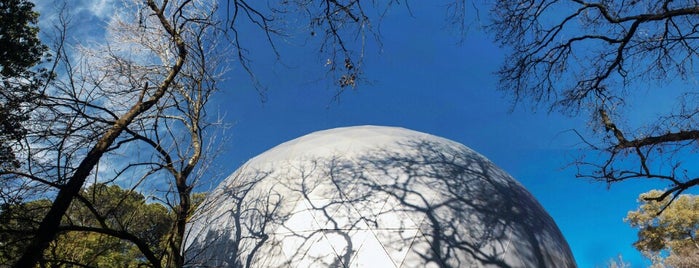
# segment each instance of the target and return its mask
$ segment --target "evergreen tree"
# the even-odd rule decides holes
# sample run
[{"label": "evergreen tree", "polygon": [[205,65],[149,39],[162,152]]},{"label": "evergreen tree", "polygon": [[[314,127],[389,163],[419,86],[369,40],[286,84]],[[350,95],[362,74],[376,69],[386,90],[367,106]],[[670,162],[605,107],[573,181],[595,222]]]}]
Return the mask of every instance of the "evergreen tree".
[{"label": "evergreen tree", "polygon": [[33,10],[34,4],[25,0],[0,0],[0,170],[17,167],[19,164],[12,146],[24,137],[26,132],[21,123],[27,119],[27,114],[38,94],[39,89],[48,76],[47,70],[43,69],[34,70],[34,68],[41,60],[46,48],[37,37],[39,30],[36,25],[39,14]]},{"label": "evergreen tree", "polygon": [[[113,185],[94,184],[81,191],[81,201],[73,203],[62,220],[60,229],[62,230],[44,253],[39,263],[43,266],[56,267],[125,267],[150,266],[149,262],[135,243],[119,238],[113,234],[128,233],[134,236],[134,240],[141,241],[151,252],[162,253],[173,222],[173,213],[160,203],[146,203],[146,199],[142,194]],[[41,199],[24,203],[6,206],[0,213],[0,266],[13,263],[21,254],[22,249],[28,244],[32,233],[37,229],[42,217],[50,207],[51,200]]]}]

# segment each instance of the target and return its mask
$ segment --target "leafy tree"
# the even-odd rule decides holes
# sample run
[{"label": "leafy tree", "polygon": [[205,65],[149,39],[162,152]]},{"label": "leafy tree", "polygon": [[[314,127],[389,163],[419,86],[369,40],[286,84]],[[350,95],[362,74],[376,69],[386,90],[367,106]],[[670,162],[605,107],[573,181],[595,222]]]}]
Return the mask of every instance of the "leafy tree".
[{"label": "leafy tree", "polygon": [[[699,105],[694,84],[699,43],[699,10],[696,1],[647,0],[633,1],[588,1],[584,0],[562,1],[552,0],[508,1],[500,0],[492,8],[493,20],[490,28],[499,42],[511,50],[499,72],[500,88],[514,96],[515,102],[524,99],[549,106],[550,111],[559,111],[565,114],[591,118],[592,132],[577,132],[590,147],[601,154],[578,160],[579,176],[611,183],[634,179],[656,179],[668,183],[667,189],[660,196],[646,197],[661,200],[670,195],[677,195],[699,183],[699,172],[694,165],[681,160],[696,155],[699,135],[698,113]],[[657,116],[633,117],[635,111],[627,104],[639,99],[666,98],[671,91],[678,94],[677,100],[673,104],[639,108],[658,112]]]},{"label": "leafy tree", "polygon": [[[163,253],[166,237],[172,225],[173,215],[165,206],[157,203],[147,203],[144,196],[131,190],[127,190],[115,185],[95,184],[82,191],[80,196],[82,201],[73,203],[62,220],[61,230],[56,239],[52,241],[40,260],[40,264],[55,267],[87,266],[92,267],[131,267],[147,265],[148,261],[139,248],[133,243],[110,234],[110,232],[128,232],[144,242],[152,252]],[[0,254],[0,264],[12,263],[20,255],[22,249],[30,236],[28,232],[35,231],[44,213],[49,209],[51,203],[47,198],[8,207],[0,213],[0,234],[4,244]]]},{"label": "leafy tree", "polygon": [[637,210],[629,212],[625,220],[633,227],[638,229],[638,240],[633,244],[636,248],[653,261],[656,266],[665,267],[695,267],[699,266],[699,229],[699,196],[691,195],[680,195],[671,204],[669,196],[656,202],[657,197],[662,195],[664,191],[654,190],[640,195],[639,199],[640,205]]},{"label": "leafy tree", "polygon": [[16,77],[24,74],[32,67],[40,61],[42,54],[46,48],[41,43],[37,36],[39,28],[35,26],[36,25],[39,14],[33,11],[34,4],[25,0],[3,0],[0,4],[0,15],[3,23],[0,27],[0,44],[4,48],[0,53],[0,66],[2,66],[0,73],[6,77]]},{"label": "leafy tree", "polygon": [[37,36],[39,28],[35,26],[39,15],[33,10],[34,4],[25,0],[1,0],[0,5],[0,62],[0,169],[13,168],[19,165],[14,152],[13,145],[22,139],[26,132],[22,124],[27,118],[27,113],[30,109],[31,104],[38,94],[38,90],[47,75],[46,70],[37,70],[33,69],[41,60],[46,48],[40,41]]},{"label": "leafy tree", "polygon": [[0,211],[0,266],[10,264],[21,255],[23,249],[28,244],[31,237],[31,233],[35,231],[39,221],[49,207],[51,202],[46,199],[43,199],[30,202],[14,204],[4,204]]}]

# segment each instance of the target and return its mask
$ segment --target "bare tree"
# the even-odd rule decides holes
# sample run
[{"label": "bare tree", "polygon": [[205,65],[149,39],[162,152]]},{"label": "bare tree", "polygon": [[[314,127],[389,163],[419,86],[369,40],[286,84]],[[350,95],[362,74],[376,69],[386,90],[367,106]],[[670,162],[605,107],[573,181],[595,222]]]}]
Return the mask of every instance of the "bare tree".
[{"label": "bare tree", "polygon": [[[142,179],[160,193],[155,195],[173,211],[173,226],[168,236],[164,262],[167,267],[181,267],[184,261],[181,248],[186,224],[192,212],[192,191],[198,180],[206,169],[208,160],[212,159],[216,154],[213,140],[216,136],[217,128],[221,126],[221,121],[211,121],[206,112],[207,104],[211,96],[217,89],[217,82],[222,79],[221,75],[225,72],[226,52],[221,49],[228,47],[214,38],[220,29],[217,21],[214,17],[217,10],[216,4],[203,1],[194,1],[188,12],[189,18],[197,16],[201,23],[187,29],[188,35],[186,41],[189,52],[189,60],[185,65],[169,91],[150,113],[148,120],[140,121],[132,127],[126,128],[127,136],[149,147],[153,153],[137,163],[147,164],[148,168],[139,170],[143,173]],[[129,27],[122,23],[117,28]]]},{"label": "bare tree", "polygon": [[[181,29],[188,53],[188,59],[183,65],[178,75],[173,81],[170,88],[155,106],[125,128],[123,149],[116,149],[112,154],[131,155],[112,177],[100,175],[100,180],[117,181],[126,174],[137,175],[138,179],[132,182],[134,191],[151,189],[156,192],[152,197],[169,206],[172,212],[172,229],[168,234],[164,252],[150,252],[137,237],[120,235],[116,237],[134,242],[154,266],[159,267],[161,262],[168,267],[180,267],[183,262],[180,249],[186,223],[192,211],[192,190],[206,169],[207,163],[216,154],[213,140],[220,122],[212,122],[206,112],[207,104],[211,95],[216,91],[218,82],[225,71],[227,58],[223,48],[228,48],[216,38],[221,32],[215,16],[217,9],[216,3],[202,1],[187,1],[175,4],[181,17],[197,22]],[[143,50],[155,57],[156,61],[167,62],[171,54],[166,43],[161,38],[166,34],[160,29],[147,27],[158,22],[155,17],[144,17],[135,0],[132,9],[138,12],[127,13],[110,23],[109,28],[117,44],[135,54],[133,58],[143,57]],[[152,65],[151,60],[144,63],[136,61],[123,62],[111,60],[97,60],[98,69],[116,70],[117,74],[110,74],[108,79],[118,78],[110,83],[110,88],[129,88],[129,81],[136,81],[144,77],[155,75],[165,76],[168,72],[166,66]],[[97,49],[88,49],[84,53],[100,58],[104,55],[119,55],[114,43]],[[102,74],[91,82],[95,84],[105,81]],[[134,46],[142,48],[134,53]],[[98,219],[102,216],[95,214]]]},{"label": "bare tree", "polygon": [[[113,51],[104,58],[106,63],[112,63],[116,69],[85,69],[75,72],[67,60],[67,82],[57,84],[55,91],[47,93],[39,118],[45,122],[43,132],[33,138],[32,144],[41,148],[38,152],[27,152],[29,160],[48,159],[41,167],[33,168],[37,160],[27,164],[29,172],[17,172],[13,174],[52,186],[58,189],[51,207],[41,222],[36,234],[20,259],[15,263],[15,267],[34,267],[49,244],[61,230],[61,219],[103,156],[132,140],[122,134],[135,122],[147,116],[149,111],[170,91],[188,59],[189,49],[187,45],[188,33],[186,29],[202,22],[185,16],[192,15],[184,12],[191,1],[157,3],[152,0],[147,0],[138,8],[146,21],[142,23],[138,36],[147,42],[155,40],[161,51],[149,51],[146,45],[142,51],[148,56],[143,65],[119,51]],[[151,65],[150,59],[160,65]],[[150,69],[157,69],[150,72],[142,72]],[[154,56],[166,54],[160,58]]]},{"label": "bare tree", "polygon": [[[683,158],[695,155],[699,136],[697,95],[693,85],[698,48],[699,1],[574,1],[536,0],[532,1],[499,1],[492,7],[493,21],[490,29],[495,32],[497,41],[511,50],[499,72],[501,89],[511,93],[517,102],[525,98],[535,102],[549,104],[550,111],[558,111],[571,115],[588,115],[593,122],[592,135],[579,133],[589,147],[601,153],[602,157],[582,158],[577,162],[580,176],[610,183],[634,179],[653,179],[667,182],[669,188],[654,200],[662,200],[668,196],[676,196],[699,183],[699,177],[696,168],[684,163]],[[633,112],[627,104],[631,99],[641,97],[646,86],[657,87],[648,91],[652,97],[666,95],[677,82],[682,82],[683,89],[677,101],[670,107],[644,107],[651,110],[659,110],[657,117],[645,118],[639,122],[630,119]]]}]

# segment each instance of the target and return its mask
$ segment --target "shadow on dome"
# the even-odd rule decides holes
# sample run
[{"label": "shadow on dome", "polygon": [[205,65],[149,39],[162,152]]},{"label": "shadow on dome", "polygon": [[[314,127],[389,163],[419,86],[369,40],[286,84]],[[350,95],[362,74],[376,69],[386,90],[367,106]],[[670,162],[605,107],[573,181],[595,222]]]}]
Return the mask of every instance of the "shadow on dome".
[{"label": "shadow on dome", "polygon": [[398,142],[360,155],[337,152],[329,156],[309,156],[253,166],[243,166],[212,193],[196,212],[190,223],[184,247],[189,267],[428,267],[576,267],[570,250],[552,219],[528,192],[517,182],[482,156],[465,147],[424,139]]}]

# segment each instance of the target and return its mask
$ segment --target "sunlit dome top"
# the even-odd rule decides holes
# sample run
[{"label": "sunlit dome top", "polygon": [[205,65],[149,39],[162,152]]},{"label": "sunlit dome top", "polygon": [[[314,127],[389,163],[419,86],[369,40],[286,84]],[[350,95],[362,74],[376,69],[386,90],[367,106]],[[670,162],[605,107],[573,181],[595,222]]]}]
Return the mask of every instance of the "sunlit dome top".
[{"label": "sunlit dome top", "polygon": [[396,127],[358,126],[315,132],[282,144],[250,160],[220,184],[197,210],[189,226],[184,247],[189,266],[268,267],[576,267],[569,247],[552,219],[522,185],[481,155],[460,144],[440,137]]}]

